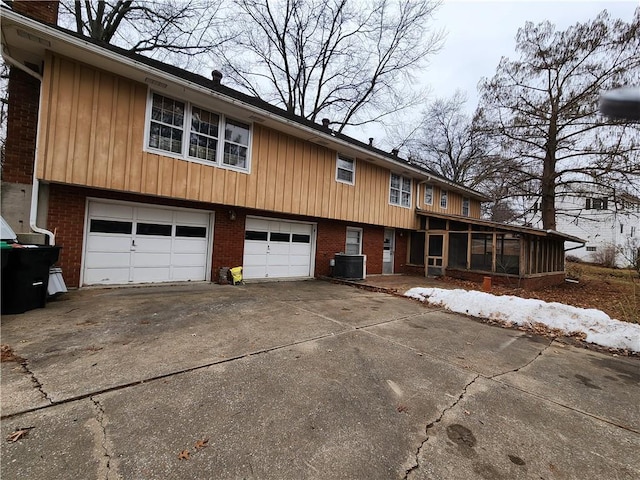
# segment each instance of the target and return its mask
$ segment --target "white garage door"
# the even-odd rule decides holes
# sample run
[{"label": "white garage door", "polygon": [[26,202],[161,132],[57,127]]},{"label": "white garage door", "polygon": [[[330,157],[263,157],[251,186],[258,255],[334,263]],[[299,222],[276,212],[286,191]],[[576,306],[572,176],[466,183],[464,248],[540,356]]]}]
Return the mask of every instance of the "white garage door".
[{"label": "white garage door", "polygon": [[210,231],[210,212],[191,210],[162,208],[137,204],[109,203],[89,201],[84,261],[83,284],[87,285],[206,280],[207,272]]},{"label": "white garage door", "polygon": [[312,276],[312,245],[314,228],[312,224],[256,218],[247,218],[246,222],[243,267],[243,276],[248,279],[271,278],[307,277]]}]

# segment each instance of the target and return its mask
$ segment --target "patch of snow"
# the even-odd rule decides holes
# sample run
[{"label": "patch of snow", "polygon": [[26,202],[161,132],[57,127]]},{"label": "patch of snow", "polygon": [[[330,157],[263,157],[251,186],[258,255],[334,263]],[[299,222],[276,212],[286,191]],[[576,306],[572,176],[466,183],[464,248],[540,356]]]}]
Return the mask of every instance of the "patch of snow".
[{"label": "patch of snow", "polygon": [[457,289],[453,290],[434,288],[412,288],[403,295],[455,312],[482,318],[502,321],[525,326],[533,326],[538,323],[543,324],[552,329],[558,329],[569,334],[584,333],[588,342],[606,347],[624,349],[640,353],[640,325],[612,319],[605,313],[596,309],[585,309],[554,302],[547,302],[535,299],[525,299],[511,295],[498,296],[483,292]]}]

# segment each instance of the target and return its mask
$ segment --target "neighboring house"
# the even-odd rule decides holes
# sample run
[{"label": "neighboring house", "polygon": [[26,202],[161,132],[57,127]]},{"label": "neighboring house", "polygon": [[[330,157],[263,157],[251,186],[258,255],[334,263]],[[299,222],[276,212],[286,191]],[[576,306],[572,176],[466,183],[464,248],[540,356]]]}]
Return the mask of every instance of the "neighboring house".
[{"label": "neighboring house", "polygon": [[554,232],[498,224],[480,219],[481,194],[412,165],[397,156],[335,132],[221,84],[221,76],[215,71],[212,80],[84,37],[55,26],[57,2],[13,2],[14,10],[2,8],[2,45],[4,60],[12,65],[6,158],[2,174],[2,214],[17,232],[41,231],[62,248],[60,263],[69,286],[182,281],[216,281],[222,267],[243,266],[245,278],[302,278],[329,275],[335,253],[364,254],[368,274],[412,272],[480,279],[485,275],[531,287],[564,281],[564,241],[572,237]]},{"label": "neighboring house", "polygon": [[[613,263],[620,267],[625,267],[635,262],[640,250],[640,199],[623,191],[598,187],[581,186],[574,190],[562,189],[556,197],[557,223],[558,230],[586,240],[585,244],[569,251],[568,254],[579,258],[583,261]],[[542,224],[539,215],[535,215],[531,222],[535,226]]]}]

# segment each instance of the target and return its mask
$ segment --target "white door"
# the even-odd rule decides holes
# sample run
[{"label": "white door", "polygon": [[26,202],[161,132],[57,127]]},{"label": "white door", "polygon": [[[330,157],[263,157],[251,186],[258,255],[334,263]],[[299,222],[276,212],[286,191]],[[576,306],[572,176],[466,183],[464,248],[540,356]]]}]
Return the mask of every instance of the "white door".
[{"label": "white door", "polygon": [[383,274],[390,274],[394,273],[394,265],[393,265],[395,246],[395,229],[385,229],[384,232],[383,255]]},{"label": "white door", "polygon": [[211,229],[210,225],[211,213],[197,210],[173,209],[136,204],[89,201],[84,259],[83,284],[87,285],[206,280]]},{"label": "white door", "polygon": [[243,263],[243,276],[248,279],[271,278],[309,277],[312,273],[312,245],[314,228],[312,224],[257,218],[247,218],[246,224]]}]

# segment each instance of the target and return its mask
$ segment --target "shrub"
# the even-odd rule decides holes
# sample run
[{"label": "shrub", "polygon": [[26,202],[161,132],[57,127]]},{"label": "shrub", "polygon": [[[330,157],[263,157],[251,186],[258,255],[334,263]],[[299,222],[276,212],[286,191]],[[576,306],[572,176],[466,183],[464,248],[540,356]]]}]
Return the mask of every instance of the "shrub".
[{"label": "shrub", "polygon": [[564,258],[567,262],[580,263],[582,262],[582,259],[576,256],[572,255],[568,255]]},{"label": "shrub", "polygon": [[609,268],[616,268],[616,256],[617,250],[614,245],[604,245],[599,249],[597,251],[592,253],[593,262],[598,265],[600,265]]}]

